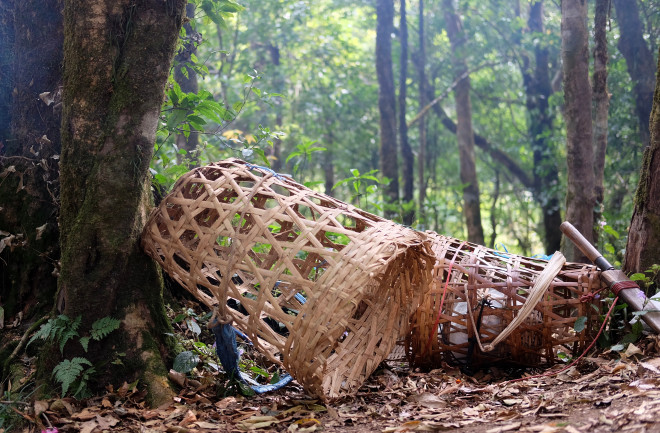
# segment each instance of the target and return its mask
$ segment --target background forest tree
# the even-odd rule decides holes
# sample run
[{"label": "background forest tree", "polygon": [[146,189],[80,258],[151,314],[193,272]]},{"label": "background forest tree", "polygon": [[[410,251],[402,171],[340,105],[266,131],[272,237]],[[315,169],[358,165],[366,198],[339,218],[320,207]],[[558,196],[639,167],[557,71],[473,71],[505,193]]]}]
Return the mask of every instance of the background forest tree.
[{"label": "background forest tree", "polygon": [[[508,2],[467,0],[451,1],[261,1],[197,0],[190,2],[167,83],[159,117],[154,122],[155,144],[139,142],[141,151],[114,168],[137,174],[119,187],[142,191],[148,159],[155,189],[163,193],[191,166],[234,156],[294,175],[301,183],[421,230],[430,230],[525,255],[550,254],[559,248],[559,222],[570,213],[566,195],[575,189],[570,164],[597,172],[591,186],[577,190],[589,197],[577,201],[590,207],[597,244],[613,262],[622,263],[645,146],[653,141],[649,126],[660,29],[660,2],[651,0],[614,0],[610,9],[581,0],[564,0],[562,7],[581,6],[584,35],[579,90],[589,90],[591,75],[606,62],[609,114],[606,124],[594,122],[594,139],[607,139],[602,170],[596,161],[579,161],[571,151],[572,111],[566,90],[575,85],[562,49],[562,9],[558,1],[538,0]],[[58,252],[60,229],[66,246],[78,231],[57,219],[74,220],[77,212],[75,179],[85,179],[98,155],[88,156],[80,166],[57,166],[62,151],[60,137],[70,140],[66,127],[60,132],[60,115],[72,115],[73,100],[62,100],[62,59],[64,32],[60,1],[5,2],[0,5],[0,197],[0,297],[6,321],[50,310],[61,265],[60,287],[75,283],[76,277],[63,271],[76,268],[75,257]],[[597,5],[607,25],[598,46],[601,54],[596,70],[592,58]],[[628,271],[641,271],[660,260],[660,251],[646,248],[643,261],[626,261]],[[73,288],[59,296],[58,311],[82,312]],[[642,208],[658,199],[640,184],[635,215],[650,215]],[[584,107],[587,121],[608,99],[594,97],[594,106]],[[131,48],[114,29],[116,51]],[[125,74],[118,53],[111,74]],[[59,173],[71,183],[60,195]],[[654,152],[648,151],[643,167],[648,173]],[[645,227],[656,235],[660,229],[647,221]],[[139,40],[136,49],[146,49],[146,40]],[[109,86],[105,91],[119,93],[120,87]],[[35,21],[44,24],[25,32]],[[117,109],[110,100],[109,112]]]}]

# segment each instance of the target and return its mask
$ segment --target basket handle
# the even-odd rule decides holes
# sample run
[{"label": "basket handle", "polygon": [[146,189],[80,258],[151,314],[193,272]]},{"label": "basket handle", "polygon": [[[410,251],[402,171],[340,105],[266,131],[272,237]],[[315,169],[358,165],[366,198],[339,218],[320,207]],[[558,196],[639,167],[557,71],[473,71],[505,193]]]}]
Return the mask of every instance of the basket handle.
[{"label": "basket handle", "polygon": [[475,334],[477,342],[482,352],[490,352],[502,341],[508,337],[531,313],[545,293],[552,282],[561,270],[566,260],[564,256],[559,252],[555,252],[547,265],[541,273],[530,291],[528,296],[515,318],[506,327],[492,342],[482,345],[479,333],[476,326],[469,302],[469,297],[467,291],[467,285],[465,285],[465,293],[468,312]]}]

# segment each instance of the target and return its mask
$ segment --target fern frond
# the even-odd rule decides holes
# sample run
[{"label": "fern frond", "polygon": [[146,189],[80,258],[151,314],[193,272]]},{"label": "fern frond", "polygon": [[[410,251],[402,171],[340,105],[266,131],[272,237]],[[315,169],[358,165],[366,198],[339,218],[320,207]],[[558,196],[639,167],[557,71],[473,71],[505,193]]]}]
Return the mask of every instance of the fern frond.
[{"label": "fern frond", "polygon": [[84,337],[81,337],[79,341],[83,348],[85,352],[87,352],[90,339],[90,337],[86,337],[88,336]]},{"label": "fern frond", "polygon": [[78,332],[74,329],[68,329],[61,335],[60,340],[60,350],[63,355],[63,351],[64,347],[68,340],[79,336]]},{"label": "fern frond", "polygon": [[56,341],[61,341],[64,334],[72,330],[72,331],[76,332],[80,324],[81,320],[81,316],[78,316],[74,321],[65,315],[59,315],[55,320],[53,329],[53,333],[50,337]]},{"label": "fern frond", "polygon": [[54,319],[49,319],[46,323],[41,326],[37,332],[29,339],[28,345],[32,343],[35,339],[41,339],[45,340],[49,338],[53,329]]},{"label": "fern frond", "polygon": [[53,370],[52,374],[57,382],[61,383],[63,397],[67,392],[69,387],[81,374],[85,368],[84,365],[92,366],[91,362],[85,358],[80,357],[76,357],[71,360],[65,360],[59,363]]},{"label": "fern frond", "polygon": [[113,331],[119,328],[120,324],[120,320],[109,317],[104,317],[99,319],[92,324],[92,328],[90,333],[92,338],[97,341],[98,341],[104,338]]}]

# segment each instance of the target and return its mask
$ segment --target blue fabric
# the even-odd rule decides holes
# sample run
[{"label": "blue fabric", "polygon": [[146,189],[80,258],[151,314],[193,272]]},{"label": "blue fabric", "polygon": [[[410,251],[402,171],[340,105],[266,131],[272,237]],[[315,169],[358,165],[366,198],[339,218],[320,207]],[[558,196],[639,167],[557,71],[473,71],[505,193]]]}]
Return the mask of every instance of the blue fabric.
[{"label": "blue fabric", "polygon": [[239,360],[240,358],[237,346],[236,337],[237,334],[248,343],[252,344],[246,336],[229,324],[221,324],[216,322],[211,328],[216,340],[216,351],[224,370],[228,374],[230,378],[234,378],[248,384],[253,391],[259,394],[276,390],[281,388],[293,380],[292,376],[284,374],[276,384],[260,385],[247,376],[241,373],[239,369]]}]

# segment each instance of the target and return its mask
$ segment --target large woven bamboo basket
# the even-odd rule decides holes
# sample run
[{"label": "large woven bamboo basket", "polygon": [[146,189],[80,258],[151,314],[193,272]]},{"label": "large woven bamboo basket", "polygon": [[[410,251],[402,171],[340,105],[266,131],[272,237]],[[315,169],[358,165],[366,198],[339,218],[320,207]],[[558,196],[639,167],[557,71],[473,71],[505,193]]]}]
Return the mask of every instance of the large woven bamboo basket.
[{"label": "large woven bamboo basket", "polygon": [[354,393],[408,331],[410,317],[420,303],[429,286],[434,259],[426,236],[304,187],[287,177],[236,159],[231,159],[196,169],[183,176],[151,215],[142,236],[143,248],[162,265],[168,274],[210,308],[217,308],[220,316],[230,320],[264,353],[274,362],[280,364],[308,391],[325,398],[333,398]]},{"label": "large woven bamboo basket", "polygon": [[405,344],[412,365],[431,367],[439,365],[441,361],[476,366],[504,361],[529,366],[544,366],[556,362],[563,356],[570,357],[579,355],[591,341],[597,324],[599,309],[592,294],[602,288],[596,266],[573,263],[559,264],[555,275],[527,318],[518,325],[507,338],[490,351],[482,351],[480,346],[486,346],[495,339],[520,312],[532,288],[547,265],[547,261],[497,251],[433,233],[427,232],[432,241],[436,260],[431,287],[422,304],[414,314],[410,333]]}]

